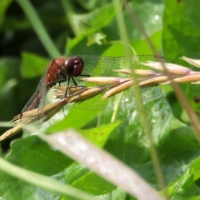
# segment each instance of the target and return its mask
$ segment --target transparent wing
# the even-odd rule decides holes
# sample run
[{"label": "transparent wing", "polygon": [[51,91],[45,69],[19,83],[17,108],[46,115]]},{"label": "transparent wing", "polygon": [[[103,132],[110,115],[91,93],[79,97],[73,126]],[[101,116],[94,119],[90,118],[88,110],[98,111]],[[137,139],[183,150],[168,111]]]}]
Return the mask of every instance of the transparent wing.
[{"label": "transparent wing", "polygon": [[[83,102],[73,104],[73,109],[74,108],[90,110],[96,110],[113,109],[117,98],[118,98],[120,94],[110,97],[104,100],[102,100],[103,93],[98,95],[90,99]],[[145,104],[152,101],[162,97],[163,93],[163,92],[160,86],[152,86],[150,87],[145,87],[141,89],[142,93],[143,103]],[[124,102],[120,102],[123,104],[123,103],[128,105],[129,106],[134,106],[136,102],[133,89],[131,88],[130,88],[125,91],[122,94],[124,98],[123,99]],[[68,107],[70,106],[71,107],[72,105],[67,105]]]},{"label": "transparent wing", "polygon": [[[82,73],[83,74],[88,74],[92,76],[101,75],[112,76],[119,75],[118,73],[113,71],[113,69],[125,69],[129,68],[128,63],[127,57],[105,57],[95,56],[91,56],[81,55],[83,56],[79,56],[83,59],[84,63],[84,69]],[[131,68],[132,67],[135,69],[147,69],[149,68],[143,65],[139,63],[142,63],[140,62],[153,61],[157,61],[155,57],[151,55],[141,55],[139,56],[134,56],[131,58],[132,64]]]},{"label": "transparent wing", "polygon": [[41,108],[45,106],[46,96],[47,92],[46,85],[45,79],[46,81],[46,75],[44,75],[41,79],[37,88],[35,92],[29,100],[22,110],[22,112],[38,108]]},{"label": "transparent wing", "polygon": [[[118,76],[122,77],[128,75],[122,75],[117,72],[113,71],[116,69],[129,69],[128,62],[126,57],[108,57],[92,56],[88,56],[82,55],[84,56],[81,56],[84,62],[84,70],[82,74],[87,74],[93,76],[114,76],[118,77]],[[103,109],[107,108],[108,100],[103,100],[105,101],[100,100],[102,95],[98,95],[98,96],[84,102],[76,104],[72,107],[74,107],[82,109]],[[143,100],[144,103],[147,103],[161,97],[163,94],[163,92],[160,86],[153,86],[149,87],[146,87],[142,88]],[[138,56],[134,56],[131,58],[132,62],[132,67],[135,69],[149,69],[148,67],[141,64],[142,63],[144,63],[148,61],[157,61],[157,60],[154,56],[150,55],[142,55]],[[109,103],[109,107],[113,107],[115,99],[115,97],[110,97]],[[132,103],[136,101],[133,95],[135,93],[130,90],[132,89],[127,89],[132,92],[132,96],[130,99],[131,104]],[[128,94],[125,90],[124,95]],[[94,85],[92,84],[88,84],[88,83],[84,85]]]}]

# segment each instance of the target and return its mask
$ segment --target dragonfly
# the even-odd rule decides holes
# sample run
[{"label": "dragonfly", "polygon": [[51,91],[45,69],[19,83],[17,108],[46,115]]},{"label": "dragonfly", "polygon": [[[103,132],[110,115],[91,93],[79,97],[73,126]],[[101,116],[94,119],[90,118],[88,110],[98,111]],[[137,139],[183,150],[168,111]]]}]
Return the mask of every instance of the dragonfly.
[{"label": "dragonfly", "polygon": [[[41,79],[35,93],[33,95],[25,106],[22,111],[22,115],[23,117],[23,112],[34,109],[38,108],[42,108],[45,106],[47,93],[51,88],[57,84],[62,84],[60,83],[66,82],[66,90],[64,96],[65,98],[67,95],[69,86],[72,80],[74,86],[79,86],[76,81],[79,81],[81,76],[94,76],[119,77],[118,69],[124,68],[128,68],[128,62],[126,57],[110,57],[92,56],[81,55],[83,56],[64,57],[60,57],[52,60],[47,68],[45,75]],[[156,61],[155,56],[149,55],[140,55],[136,56],[131,57],[132,63],[135,69],[147,69],[149,68],[141,64],[146,61]],[[144,96],[144,101],[148,102],[158,98],[162,96],[162,90],[158,87],[151,92],[148,92],[148,94]],[[87,108],[83,107],[84,109],[95,109],[94,107],[92,108],[91,104]],[[99,105],[97,109],[105,109],[104,108]],[[124,74],[119,76],[125,76]],[[81,105],[78,106],[81,108]]]},{"label": "dragonfly", "polygon": [[[0,141],[1,141],[13,135],[22,130],[21,124],[27,125],[37,121],[41,119],[45,121],[49,119],[67,104],[65,100],[68,95],[70,96],[67,98],[72,98],[73,102],[77,102],[76,99],[77,97],[78,99],[87,97],[84,101],[78,104],[77,108],[86,109],[105,109],[108,105],[113,108],[115,100],[116,95],[112,96],[115,98],[109,97],[109,105],[103,100],[99,100],[98,96],[94,96],[90,99],[87,94],[85,97],[83,93],[87,93],[88,87],[86,82],[84,87],[77,82],[82,79],[81,76],[102,77],[127,77],[126,73],[118,75],[120,71],[126,71],[129,67],[126,57],[111,57],[89,56],[85,56],[63,57],[57,58],[52,60],[47,68],[45,75],[41,79],[34,95],[32,96],[19,115],[15,116],[11,122],[14,122],[17,126],[9,130],[0,136]],[[65,92],[58,98],[63,98],[58,101],[46,105],[46,97],[48,92],[51,88],[57,84],[59,85],[64,82],[66,82]],[[162,89],[158,86],[144,87],[142,90],[143,100],[145,104],[156,99],[160,98],[163,94]],[[149,69],[144,63],[147,61],[156,61],[156,58],[153,56],[142,55],[132,57],[132,64],[134,67],[134,69]],[[126,90],[121,100],[123,105],[131,106],[135,103],[132,90]],[[113,86],[108,87],[104,85],[99,87],[95,82],[94,86],[98,87],[93,89],[102,91],[100,87],[105,88],[113,89]],[[114,86],[120,86],[120,83]],[[78,95],[73,96],[73,94],[77,94],[78,91]],[[72,96],[70,97],[71,93],[72,91]],[[104,88],[102,93],[104,93]],[[128,96],[130,98],[125,98]],[[73,90],[73,86],[75,86]]]},{"label": "dragonfly", "polygon": [[[60,57],[60,58],[53,59],[50,63],[47,69],[45,74],[40,81],[35,93],[34,94],[30,99],[23,109],[22,112],[38,108],[39,107],[43,107],[45,104],[46,97],[46,93],[55,85],[58,83],[59,84],[65,81],[67,82],[67,86],[69,86],[70,80],[71,78],[73,81],[74,85],[78,86],[77,85],[76,80],[75,82],[74,77],[79,76],[85,76],[82,73],[84,66],[83,60],[79,57],[75,56],[71,58]],[[65,97],[67,93],[67,89],[66,92]]]}]

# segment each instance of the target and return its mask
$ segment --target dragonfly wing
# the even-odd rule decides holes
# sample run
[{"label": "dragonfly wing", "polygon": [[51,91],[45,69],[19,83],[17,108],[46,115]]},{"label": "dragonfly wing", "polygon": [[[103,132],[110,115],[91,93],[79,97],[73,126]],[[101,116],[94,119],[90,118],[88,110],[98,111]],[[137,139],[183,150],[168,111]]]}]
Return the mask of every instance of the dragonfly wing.
[{"label": "dragonfly wing", "polygon": [[143,103],[145,104],[152,101],[157,99],[163,96],[163,92],[162,88],[158,85],[156,86],[144,87],[142,90]]},{"label": "dragonfly wing", "polygon": [[39,92],[39,88],[37,88],[37,89],[33,95],[29,100],[22,110],[22,112],[23,112],[37,108],[38,108],[40,101],[41,97]]},{"label": "dragonfly wing", "polygon": [[39,108],[44,108],[44,107],[46,104],[46,97],[48,89],[47,90],[46,81],[46,74],[45,74],[40,81],[39,86],[38,85],[40,96],[41,96],[40,101],[38,107]]},{"label": "dragonfly wing", "polygon": [[[46,75],[42,77],[37,88],[35,92],[23,109],[20,115],[19,114],[20,122],[26,124],[30,120],[27,113],[26,115],[27,111],[32,111],[30,115],[30,119],[33,116],[37,116],[39,121],[41,121],[42,122],[44,117],[43,113],[43,109],[45,105],[46,100],[46,96],[47,90],[45,79],[46,81]],[[38,111],[34,111],[34,109],[38,109]],[[40,114],[37,114],[38,113]]]},{"label": "dragonfly wing", "polygon": [[[110,57],[90,56],[86,56],[84,55],[80,57],[83,59],[84,63],[84,69],[82,73],[83,74],[88,74],[92,76],[102,75],[109,76],[114,76],[118,75],[119,77],[119,73],[113,71],[113,70],[118,69],[125,69],[129,68],[127,57]],[[131,58],[132,62],[132,67],[135,69],[149,69],[149,68],[141,64],[142,62],[153,61],[157,61],[155,57],[152,55],[141,55],[137,56],[134,56]]]},{"label": "dragonfly wing", "polygon": [[[127,106],[134,107],[136,104],[136,102],[133,89],[129,88],[131,89],[128,89],[122,93],[122,97],[120,97],[121,93],[103,100],[102,101],[103,94],[100,94],[88,100],[81,102],[73,104],[72,108],[76,108],[86,110],[96,110],[113,109],[118,98],[121,98],[121,105],[127,104],[125,105]],[[153,101],[163,96],[163,92],[160,86],[152,86],[150,87],[145,87],[141,89],[143,101],[144,105],[145,104],[149,102]],[[72,105],[67,105],[70,106],[71,108],[71,106]]]}]

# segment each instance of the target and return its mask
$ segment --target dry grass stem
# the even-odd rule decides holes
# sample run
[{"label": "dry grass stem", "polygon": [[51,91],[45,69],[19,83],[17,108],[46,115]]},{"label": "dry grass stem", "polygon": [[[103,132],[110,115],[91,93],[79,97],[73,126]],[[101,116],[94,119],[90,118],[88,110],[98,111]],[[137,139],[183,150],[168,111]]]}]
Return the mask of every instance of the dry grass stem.
[{"label": "dry grass stem", "polygon": [[[138,76],[153,76],[158,74],[158,73],[152,70],[142,69],[137,69],[133,71],[135,72],[134,73]],[[131,70],[126,69],[122,69],[120,70],[113,70],[113,71],[128,75],[131,75],[132,71],[131,73]]]},{"label": "dry grass stem", "polygon": [[99,86],[97,87],[93,86],[95,87],[90,87],[88,88],[80,94],[79,95],[75,95],[71,97],[68,101],[68,103],[75,103],[84,101],[90,99],[99,94],[103,92],[107,87],[105,86]]},{"label": "dry grass stem", "polygon": [[24,112],[14,117],[12,121],[10,122],[16,124],[16,126],[3,133],[0,137],[0,141],[1,141],[14,135],[18,133],[22,130],[23,127],[36,121],[39,120],[47,121],[48,120],[53,116],[61,109],[66,105],[66,101],[65,100],[61,100],[47,105],[43,108],[35,109]]},{"label": "dry grass stem", "polygon": [[[165,66],[170,74],[179,75],[186,75],[190,73],[191,71],[191,69],[175,64],[167,63],[165,63]],[[144,65],[152,68],[156,70],[164,71],[164,69],[163,65],[159,62],[148,62],[146,63],[141,63]]]},{"label": "dry grass stem", "polygon": [[47,121],[49,119],[61,109],[66,103],[66,101],[64,100],[60,100],[53,103],[47,105],[43,108],[40,108],[27,111],[20,114],[14,117],[12,121],[11,122],[19,124],[26,125],[32,123],[41,118],[42,119],[45,121]]},{"label": "dry grass stem", "polygon": [[14,117],[11,123],[13,123],[16,125],[15,127],[10,129],[4,133],[0,136],[0,141],[1,141],[18,133],[22,130],[22,126],[23,127],[39,120],[42,120],[43,122],[47,121],[59,111],[67,104],[72,103],[81,102],[85,100],[89,99],[103,92],[106,88],[105,86],[100,86],[96,87],[88,88],[81,86],[76,88],[75,87],[71,87],[69,93],[72,94],[65,98],[63,98],[64,95],[66,90],[66,87],[59,87],[57,90],[58,93],[57,98],[58,98],[62,97],[62,99],[53,103],[47,105],[43,108],[40,108],[27,111],[20,114]]},{"label": "dry grass stem", "polygon": [[97,84],[117,84],[121,82],[120,78],[118,77],[90,77],[86,78],[82,78],[79,80],[92,83]]},{"label": "dry grass stem", "polygon": [[128,89],[133,86],[133,82],[134,84],[133,80],[126,80],[128,81],[124,81],[124,82],[113,87],[106,91],[103,97],[102,96],[102,100],[106,99],[107,98],[115,95]]},{"label": "dry grass stem", "polygon": [[[70,87],[69,86],[70,90],[68,90],[68,96],[67,94],[68,99],[66,99],[66,101],[70,99],[72,97],[76,95],[79,95],[86,90],[87,90],[87,88],[83,86],[78,86],[74,87]],[[62,99],[64,98],[64,94],[65,94],[67,88],[65,87],[67,86],[58,86],[60,87],[55,87],[55,97],[59,99],[59,98]]]},{"label": "dry grass stem", "polygon": [[200,60],[196,59],[192,59],[184,56],[182,57],[181,58],[181,59],[196,67],[199,68],[200,68]]},{"label": "dry grass stem", "polygon": [[177,82],[181,83],[192,82],[190,83],[196,82],[200,80],[200,74],[190,74],[192,75],[188,75],[181,77],[175,78],[174,81]]},{"label": "dry grass stem", "polygon": [[19,125],[17,125],[14,127],[10,129],[4,133],[0,136],[0,141],[2,141],[18,133],[22,130],[22,126],[18,124]]},{"label": "dry grass stem", "polygon": [[155,77],[154,77],[146,79],[147,80],[143,80],[139,82],[139,86],[143,86],[156,85],[170,80],[170,78],[168,76],[164,75],[160,75]]}]

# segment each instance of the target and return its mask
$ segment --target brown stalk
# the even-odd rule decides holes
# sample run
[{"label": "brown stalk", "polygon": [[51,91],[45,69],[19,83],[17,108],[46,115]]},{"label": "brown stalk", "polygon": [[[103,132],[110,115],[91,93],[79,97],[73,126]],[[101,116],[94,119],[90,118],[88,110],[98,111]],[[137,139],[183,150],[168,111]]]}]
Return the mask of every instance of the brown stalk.
[{"label": "brown stalk", "polygon": [[[138,76],[153,76],[157,74],[158,73],[152,70],[142,69],[137,69],[133,71],[135,72],[134,73]],[[113,70],[113,71],[121,73],[128,75],[131,75],[132,71],[128,69],[122,69],[118,70]]]},{"label": "brown stalk", "polygon": [[[20,132],[24,126],[28,125],[39,120],[47,121],[59,111],[67,104],[70,103],[81,102],[85,100],[89,99],[99,94],[104,90],[107,88],[102,86],[100,87],[101,86],[97,87],[89,88],[83,87],[71,88],[69,93],[72,94],[67,97],[63,99],[47,105],[43,108],[40,108],[27,111],[20,114],[14,117],[11,123],[15,125],[16,126],[12,128],[7,131],[0,136],[0,141],[4,140]],[[62,86],[57,90],[61,89],[59,90],[64,93],[62,93],[62,98],[63,98],[66,88],[66,86],[64,91]]]}]

